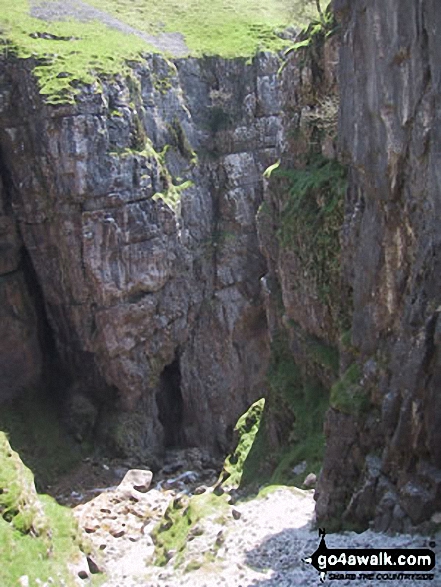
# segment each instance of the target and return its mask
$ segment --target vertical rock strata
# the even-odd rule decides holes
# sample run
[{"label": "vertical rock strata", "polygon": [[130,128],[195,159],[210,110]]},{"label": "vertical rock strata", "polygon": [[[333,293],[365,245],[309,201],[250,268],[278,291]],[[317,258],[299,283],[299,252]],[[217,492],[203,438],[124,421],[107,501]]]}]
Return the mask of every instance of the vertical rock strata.
[{"label": "vertical rock strata", "polygon": [[[85,87],[75,105],[48,106],[37,92],[30,61],[3,60],[0,88],[0,143],[2,156],[1,289],[7,321],[2,321],[9,338],[2,337],[2,398],[16,393],[38,374],[41,351],[36,337],[35,316],[19,265],[19,250],[23,243],[44,298],[46,316],[66,378],[58,384],[73,397],[72,405],[84,405],[84,396],[98,405],[100,414],[94,429],[114,450],[146,459],[162,451],[165,439],[178,437],[163,426],[181,427],[180,442],[225,451],[236,419],[261,394],[268,351],[265,315],[260,299],[259,280],[266,270],[258,245],[254,219],[262,197],[264,169],[273,162],[280,129],[279,102],[276,74],[279,59],[262,53],[251,62],[214,58],[178,60],[173,63],[155,55],[134,66],[131,75],[102,83],[102,92]],[[23,381],[8,383],[18,372]]]},{"label": "vertical rock strata", "polygon": [[334,3],[343,27],[340,64],[341,110],[339,135],[342,155],[351,168],[343,236],[343,267],[345,278],[353,290],[352,342],[360,370],[359,382],[369,403],[360,417],[330,409],[327,419],[327,450],[318,493],[317,512],[320,524],[333,518],[352,521],[364,527],[372,518],[377,529],[405,530],[412,526],[425,527],[423,523],[441,508],[441,415],[440,394],[441,366],[439,317],[441,296],[441,240],[439,226],[441,180],[438,161],[441,144],[439,121],[441,66],[437,57],[441,24],[441,9],[436,1],[391,0],[387,2],[362,0],[351,2],[338,0]]}]

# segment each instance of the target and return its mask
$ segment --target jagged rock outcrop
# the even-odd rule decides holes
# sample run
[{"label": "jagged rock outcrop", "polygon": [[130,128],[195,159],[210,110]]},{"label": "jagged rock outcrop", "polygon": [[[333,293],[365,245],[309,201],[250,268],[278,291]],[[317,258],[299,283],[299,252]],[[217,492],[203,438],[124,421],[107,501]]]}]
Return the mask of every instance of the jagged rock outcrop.
[{"label": "jagged rock outcrop", "polygon": [[[212,58],[169,61],[156,55],[133,67],[132,75],[82,90],[75,105],[46,106],[32,76],[32,61],[3,60],[4,72],[1,81],[0,141],[2,152],[2,178],[8,177],[8,209],[4,220],[11,226],[4,231],[10,262],[17,268],[15,237],[16,226],[43,297],[46,324],[54,341],[58,364],[64,373],[61,392],[81,398],[69,404],[84,406],[87,397],[100,409],[85,410],[98,418],[90,427],[114,450],[146,459],[162,451],[164,442],[204,446],[225,451],[236,419],[261,394],[268,349],[265,315],[260,298],[259,278],[265,273],[265,262],[258,249],[255,215],[262,198],[262,172],[274,160],[280,127],[276,56],[261,53],[249,65],[244,59],[228,60]],[[15,347],[22,358],[27,351],[35,363],[23,369],[24,382],[37,375],[40,355],[48,350],[39,348],[32,322],[35,311],[28,307],[27,333],[18,332]],[[27,296],[26,288],[18,288],[17,296]]]}]

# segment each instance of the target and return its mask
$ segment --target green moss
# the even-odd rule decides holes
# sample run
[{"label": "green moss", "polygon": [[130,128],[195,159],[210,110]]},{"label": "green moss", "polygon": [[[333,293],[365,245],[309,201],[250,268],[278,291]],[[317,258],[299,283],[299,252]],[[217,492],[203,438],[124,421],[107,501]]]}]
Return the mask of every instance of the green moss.
[{"label": "green moss", "polygon": [[324,416],[329,404],[328,393],[318,381],[306,381],[298,391],[294,400],[290,407],[294,414],[294,422],[288,437],[288,441],[279,458],[278,464],[271,478],[271,483],[278,484],[283,483],[301,486],[306,473],[295,475],[292,470],[296,464],[306,461],[307,467],[307,473],[313,472],[319,474],[323,459],[325,442],[323,430]]},{"label": "green moss", "polygon": [[353,363],[342,376],[339,381],[334,384],[331,389],[331,395],[330,402],[332,407],[348,414],[360,415],[369,405],[369,399],[364,391],[360,382],[361,376],[361,370],[358,364]]},{"label": "green moss", "polygon": [[267,411],[263,411],[260,427],[257,432],[253,443],[250,449],[243,465],[243,471],[241,479],[241,488],[245,487],[250,488],[258,487],[267,482],[270,478],[273,466],[275,464],[274,457],[271,453],[266,427]]},{"label": "green moss", "polygon": [[197,525],[199,521],[211,515],[218,515],[219,511],[228,509],[228,506],[225,495],[217,496],[212,493],[207,493],[198,496],[194,496],[182,502],[176,503],[176,500],[169,505],[162,519],[153,530],[152,536],[155,546],[154,563],[159,566],[164,566],[170,559],[172,553],[176,553],[175,565],[178,566],[183,562],[184,558],[183,554],[190,534],[199,535],[202,533],[202,529]]},{"label": "green moss", "polygon": [[352,345],[352,329],[347,329],[341,334],[340,341],[342,348],[347,349],[351,349]]},{"label": "green moss", "polygon": [[334,375],[338,375],[339,369],[339,353],[338,349],[330,345],[328,345],[317,339],[309,337],[306,347],[306,350],[312,362],[317,364],[326,369],[329,369]]},{"label": "green moss", "polygon": [[[237,435],[238,441],[233,453],[227,457],[220,479],[224,479],[224,483],[230,487],[240,487],[244,470],[244,466],[261,424],[261,419],[265,403],[263,398],[253,404],[239,419],[235,427],[235,434]],[[249,462],[246,476],[249,475]]]},{"label": "green moss", "polygon": [[195,166],[198,162],[198,158],[197,154],[192,147],[180,122],[176,117],[170,125],[168,125],[168,129],[173,139],[174,145],[178,150],[181,155],[190,162],[190,165]]},{"label": "green moss", "polygon": [[43,583],[52,578],[62,577],[68,586],[75,585],[74,578],[68,571],[67,564],[80,556],[80,547],[84,551],[90,552],[81,535],[69,509],[61,506],[47,496],[37,496],[31,471],[24,466],[17,453],[12,450],[4,433],[0,431],[0,540],[2,555],[2,565],[0,565],[0,585],[18,585],[18,579],[23,575],[28,575],[31,585],[36,584],[37,578]]}]

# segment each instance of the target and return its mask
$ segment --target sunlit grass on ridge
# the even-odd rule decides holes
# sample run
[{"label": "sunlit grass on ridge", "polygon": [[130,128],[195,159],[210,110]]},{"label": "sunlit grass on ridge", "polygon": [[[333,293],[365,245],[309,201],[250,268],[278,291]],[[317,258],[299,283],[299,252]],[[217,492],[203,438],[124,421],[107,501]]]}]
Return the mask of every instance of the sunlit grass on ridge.
[{"label": "sunlit grass on ridge", "polygon": [[[309,0],[190,0],[88,0],[87,4],[108,14],[143,33],[154,35],[165,33],[181,33],[191,56],[218,55],[228,58],[243,56],[250,57],[260,50],[281,50],[289,43],[276,34],[292,25],[301,26],[315,16],[314,3]],[[3,45],[3,51],[13,53],[22,58],[32,57],[39,61],[34,71],[39,81],[41,93],[46,95],[49,102],[68,102],[73,100],[75,87],[83,83],[92,83],[99,75],[120,73],[126,70],[127,61],[140,60],[143,53],[158,52],[154,47],[135,34],[126,34],[97,21],[80,22],[75,20],[60,22],[48,22],[30,16],[29,0],[0,0],[0,41]],[[45,0],[49,5],[56,0]],[[53,38],[45,38],[41,36],[49,35]]]}]

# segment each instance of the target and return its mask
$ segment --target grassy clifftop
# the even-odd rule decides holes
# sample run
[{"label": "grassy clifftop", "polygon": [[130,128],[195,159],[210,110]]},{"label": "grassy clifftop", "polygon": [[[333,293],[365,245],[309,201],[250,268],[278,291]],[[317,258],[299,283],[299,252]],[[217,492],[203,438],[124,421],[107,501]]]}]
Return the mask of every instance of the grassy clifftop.
[{"label": "grassy clifftop", "polygon": [[301,26],[315,16],[315,2],[309,0],[152,0],[34,0],[0,0],[0,42],[5,53],[13,53],[22,58],[33,58],[37,60],[35,71],[42,92],[51,103],[73,101],[76,86],[82,83],[91,83],[101,74],[114,74],[124,72],[127,62],[140,59],[142,53],[156,51],[171,55],[218,55],[229,58],[241,56],[248,58],[260,50],[280,50],[288,43],[277,34],[289,26]]}]

